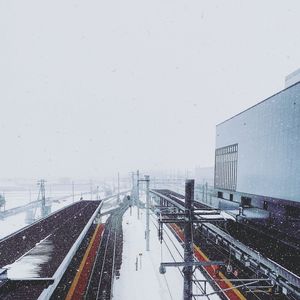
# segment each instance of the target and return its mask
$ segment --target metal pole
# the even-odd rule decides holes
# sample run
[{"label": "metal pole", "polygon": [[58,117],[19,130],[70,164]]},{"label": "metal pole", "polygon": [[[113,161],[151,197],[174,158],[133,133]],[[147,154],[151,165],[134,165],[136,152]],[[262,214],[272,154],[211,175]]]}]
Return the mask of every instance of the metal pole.
[{"label": "metal pole", "polygon": [[149,189],[150,177],[149,175],[145,175],[146,187],[146,251],[149,251],[150,249],[149,241],[150,235],[149,221],[150,215],[150,210],[149,203],[150,199]]},{"label": "metal pole", "polygon": [[[194,262],[193,255],[193,241],[192,234],[193,222],[192,224],[193,216],[193,207],[192,203],[194,199],[194,180],[186,180],[185,185],[185,215],[186,221],[184,227],[184,240],[185,244],[184,253],[184,263]],[[192,284],[193,266],[187,266],[183,268],[184,278],[184,300],[192,300]]]},{"label": "metal pole", "polygon": [[91,200],[93,200],[93,184],[91,180],[90,182],[90,190]]},{"label": "metal pole", "polygon": [[42,198],[42,203],[43,217],[45,217],[46,213],[46,204],[45,189],[45,180],[42,180],[41,190]]},{"label": "metal pole", "polygon": [[118,173],[118,192],[117,203],[120,203],[120,184],[119,171]]},{"label": "metal pole", "polygon": [[134,190],[135,186],[134,181],[134,172],[132,172],[132,190],[131,197],[130,202],[131,200],[131,207],[134,203],[135,191]]},{"label": "metal pole", "polygon": [[140,261],[140,269],[142,269],[142,253],[139,253]]},{"label": "metal pole", "polygon": [[134,172],[132,172],[131,181],[132,179],[132,195],[134,191]]},{"label": "metal pole", "polygon": [[43,179],[41,179],[38,183],[40,187],[41,203],[41,213],[42,217],[45,217],[46,213],[46,206],[45,189],[45,180]]},{"label": "metal pole", "polygon": [[136,198],[137,204],[137,216],[138,220],[140,218],[139,203],[139,170],[137,170],[137,200]]}]

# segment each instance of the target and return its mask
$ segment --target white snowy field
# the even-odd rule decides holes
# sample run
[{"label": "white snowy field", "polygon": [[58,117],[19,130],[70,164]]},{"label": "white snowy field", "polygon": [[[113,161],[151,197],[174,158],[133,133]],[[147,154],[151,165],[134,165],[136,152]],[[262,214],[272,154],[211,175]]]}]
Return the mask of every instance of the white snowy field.
[{"label": "white snowy field", "polygon": [[[128,209],[123,218],[123,234],[124,238],[122,263],[120,273],[120,278],[114,281],[113,298],[123,300],[157,300],[182,299],[183,293],[183,277],[180,268],[171,267],[167,268],[165,275],[159,274],[159,267],[161,262],[166,262],[183,261],[183,248],[168,228],[164,224],[164,240],[162,244],[159,243],[156,225],[157,225],[156,217],[152,215],[150,218],[150,251],[146,252],[145,228],[146,210],[140,209],[140,219],[137,219],[137,207],[132,207],[132,215]],[[197,297],[203,299],[220,299],[216,294],[209,297]],[[197,294],[202,293],[199,287],[193,286],[193,292]],[[199,272],[195,272],[197,279],[204,279],[203,275]],[[207,292],[213,292],[213,289],[209,286]],[[138,267],[136,271],[136,261],[138,258]]]}]

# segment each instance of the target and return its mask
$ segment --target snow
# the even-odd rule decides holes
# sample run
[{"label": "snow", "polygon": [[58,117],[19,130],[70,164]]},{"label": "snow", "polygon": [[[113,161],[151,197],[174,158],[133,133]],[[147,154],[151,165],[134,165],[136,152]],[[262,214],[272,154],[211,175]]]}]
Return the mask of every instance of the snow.
[{"label": "snow", "polygon": [[112,197],[103,201],[103,204],[100,211],[100,217],[99,222],[104,223],[105,223],[109,216],[110,215],[109,212],[115,209],[119,206],[119,203],[117,201],[117,197]]},{"label": "snow", "polygon": [[118,207],[119,205],[117,201],[117,197],[113,196],[115,197],[108,198],[110,199],[105,199],[103,202],[103,204],[101,208],[101,214],[103,214],[109,212],[109,211],[114,209]]},{"label": "snow", "polygon": [[228,213],[224,211],[221,211],[220,214],[223,218],[227,220],[230,219],[234,221],[236,220],[235,217]]},{"label": "snow", "polygon": [[49,240],[47,240],[47,237],[35,245],[37,246],[30,250],[12,264],[2,267],[8,270],[7,275],[9,279],[17,279],[36,278],[40,277],[39,272],[41,269],[41,265],[47,263],[51,257],[53,246]]},{"label": "snow", "polygon": [[[1,239],[26,226],[41,218],[41,212],[40,205],[33,208],[29,208],[25,211],[9,216],[0,219],[0,239]],[[5,193],[6,201],[6,209],[24,205],[28,203],[29,198],[28,195],[28,191],[13,191]],[[73,203],[73,196],[69,194],[65,191],[52,191],[52,195],[56,195],[53,199],[65,197],[64,199],[56,200],[48,204],[51,208],[51,212],[54,212],[64,207]],[[79,200],[80,196],[77,195],[75,198],[75,202]],[[38,199],[32,197],[32,201]],[[32,219],[34,215],[35,219]]]},{"label": "snow", "polygon": [[[145,225],[146,213],[145,209],[140,209],[141,215],[139,221],[137,218],[137,209],[133,206],[131,215],[128,209],[123,218],[123,236],[124,238],[122,263],[120,273],[120,278],[114,281],[114,289],[113,293],[114,299],[129,300],[139,299],[148,300],[158,299],[156,300],[182,299],[183,293],[183,277],[181,271],[182,268],[169,267],[164,275],[159,273],[159,267],[161,262],[179,262],[183,261],[183,249],[181,245],[170,230],[164,224],[164,240],[161,246],[158,238],[156,225],[157,223],[156,216],[152,214],[150,218],[150,252],[145,251],[146,242],[145,239]],[[221,299],[216,295],[208,297],[203,297],[200,299]],[[197,279],[204,279],[203,275],[199,272],[195,272]],[[202,294],[199,288],[194,287],[193,293]],[[208,284],[208,292],[214,291]],[[136,270],[136,259],[138,259],[138,270]]]},{"label": "snow", "polygon": [[236,220],[236,217],[243,217],[249,219],[267,219],[269,216],[269,212],[265,210],[257,208],[244,208],[243,211],[243,215],[241,216],[239,210],[227,210],[228,215],[231,215],[234,220]]},{"label": "snow", "polygon": [[[167,286],[179,287],[182,281],[181,275],[178,271],[174,270],[163,275],[158,273],[161,258],[160,249],[160,245],[156,235],[156,230],[152,222],[151,225],[150,253],[145,251],[145,228],[144,224],[145,215],[144,210],[140,210],[141,214],[141,219],[137,220],[137,210],[135,206],[132,210],[132,215],[130,215],[130,210],[127,210],[123,218],[123,234],[124,238],[123,249],[123,256],[119,279],[115,281],[113,294],[115,299],[131,300],[138,299],[148,300],[157,299],[179,299],[182,294],[182,290],[177,288],[172,290],[171,296]],[[171,259],[166,253],[163,259]],[[138,257],[138,269],[136,272],[136,260]],[[163,253],[167,250],[164,248]]]},{"label": "snow", "polygon": [[1,239],[18,230],[27,225],[26,220],[26,212],[23,212],[6,218],[4,219],[0,219],[0,229],[1,227],[0,235],[0,239]]},{"label": "snow", "polygon": [[[145,251],[146,242],[145,237],[146,209],[140,209],[140,219],[137,218],[137,207],[132,207],[131,214],[129,208],[125,213],[123,219],[123,234],[124,238],[122,263],[120,273],[120,278],[114,280],[113,293],[114,299],[127,300],[133,300],[137,299],[150,300],[155,299],[159,300],[176,299],[182,299],[183,289],[183,283],[182,268],[168,267],[165,274],[159,274],[160,262],[183,262],[183,249],[181,245],[166,225],[164,225],[163,242],[164,243],[160,244],[157,233],[157,220],[155,215],[151,211],[150,220],[150,252]],[[8,278],[30,278],[39,277],[40,265],[47,263],[51,253],[52,245],[47,244],[47,240],[43,240],[14,263],[8,266]],[[13,231],[22,227],[25,225],[26,213],[21,213],[0,221],[7,225],[2,227],[1,233],[2,237],[7,232]],[[116,196],[104,202],[101,212],[103,213],[117,206]],[[72,203],[72,196],[64,201],[52,204],[52,211]],[[204,276],[198,271],[195,272],[196,279],[204,279]],[[203,297],[200,299],[220,299],[216,294],[209,297]],[[193,292],[201,295],[201,290],[194,286]],[[212,287],[208,284],[207,292],[213,292]],[[136,271],[136,260],[138,260],[138,265]]]}]

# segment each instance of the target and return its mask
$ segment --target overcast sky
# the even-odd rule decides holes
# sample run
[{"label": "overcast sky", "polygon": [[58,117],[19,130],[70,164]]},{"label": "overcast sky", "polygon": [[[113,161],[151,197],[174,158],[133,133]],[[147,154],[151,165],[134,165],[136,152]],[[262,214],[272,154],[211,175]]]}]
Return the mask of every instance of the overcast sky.
[{"label": "overcast sky", "polygon": [[101,177],[119,171],[125,175],[133,169],[184,169],[198,166],[214,166],[215,125],[282,89],[285,76],[300,67],[300,1],[216,1],[112,0],[108,1],[94,0],[35,0],[0,0],[0,136],[1,140],[0,177]]}]

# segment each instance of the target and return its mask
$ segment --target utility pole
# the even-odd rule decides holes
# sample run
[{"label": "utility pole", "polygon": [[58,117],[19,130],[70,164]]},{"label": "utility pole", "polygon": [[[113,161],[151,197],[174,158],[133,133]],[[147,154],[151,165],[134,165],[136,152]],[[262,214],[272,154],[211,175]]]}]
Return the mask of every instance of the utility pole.
[{"label": "utility pole", "polygon": [[150,221],[150,189],[149,191],[150,176],[148,175],[144,175],[145,180],[140,180],[137,182],[146,182],[146,228],[145,232],[146,244],[146,251],[150,251],[150,241],[149,243],[150,235],[150,229],[149,225]]},{"label": "utility pole", "polygon": [[149,189],[150,181],[150,177],[149,175],[145,175],[146,187],[146,251],[150,251],[150,230],[149,226],[150,218],[150,193]]},{"label": "utility pole", "polygon": [[74,191],[74,181],[72,181],[72,200],[74,204],[75,199],[73,198],[75,198]]},{"label": "utility pole", "polygon": [[119,205],[120,201],[120,182],[119,171],[118,174],[118,191],[117,202]]},{"label": "utility pole", "polygon": [[140,219],[139,203],[139,170],[137,170],[137,189],[136,193],[137,193],[136,197],[137,211],[137,218]]},{"label": "utility pole", "polygon": [[[184,251],[184,262],[187,264],[194,262],[193,255],[193,248],[192,231],[193,223],[191,222],[194,218],[194,215],[192,202],[194,198],[194,180],[186,180],[185,185],[185,219],[189,221],[184,224],[184,240],[185,244]],[[184,279],[184,299],[187,300],[192,299],[192,287],[193,265],[188,265],[183,267]]]},{"label": "utility pole", "polygon": [[45,188],[45,181],[44,179],[40,179],[42,180],[38,181],[38,185],[40,186],[41,204],[41,213],[42,217],[45,217],[46,213],[46,205]]},{"label": "utility pole", "polygon": [[95,199],[99,200],[99,186],[97,184],[97,197],[96,195],[97,198]]},{"label": "utility pole", "polygon": [[132,172],[132,189],[130,203],[131,201],[130,208],[130,216],[132,211],[132,206],[134,203],[135,192],[134,189],[135,191],[134,176],[134,172]]},{"label": "utility pole", "polygon": [[[210,221],[220,221],[225,219],[219,215],[221,214],[213,209],[199,212],[195,212],[193,207],[194,195],[194,180],[186,180],[185,185],[185,208],[183,213],[170,213],[161,211],[161,215],[159,219],[159,224],[160,240],[162,241],[163,228],[162,227],[163,223],[180,223],[184,225],[184,262],[162,262],[160,268],[160,273],[164,274],[166,271],[166,267],[183,267],[184,278],[183,291],[183,300],[192,300],[193,296],[193,292],[192,288],[193,284],[193,276],[194,268],[197,268],[205,266],[218,265],[225,265],[225,263],[221,261],[194,261],[193,250],[193,223],[201,224],[209,220],[204,216],[211,215],[216,215],[215,219],[210,219]],[[206,290],[202,295],[206,296]]]},{"label": "utility pole", "polygon": [[139,182],[146,182],[146,229],[145,233],[146,241],[146,251],[150,251],[150,240],[149,242],[150,236],[150,229],[149,225],[150,221],[150,192],[149,188],[150,178],[149,174],[144,176],[145,179],[143,180],[139,180]]},{"label": "utility pole", "polygon": [[90,182],[90,190],[91,200],[93,200],[93,184],[91,180]]}]

